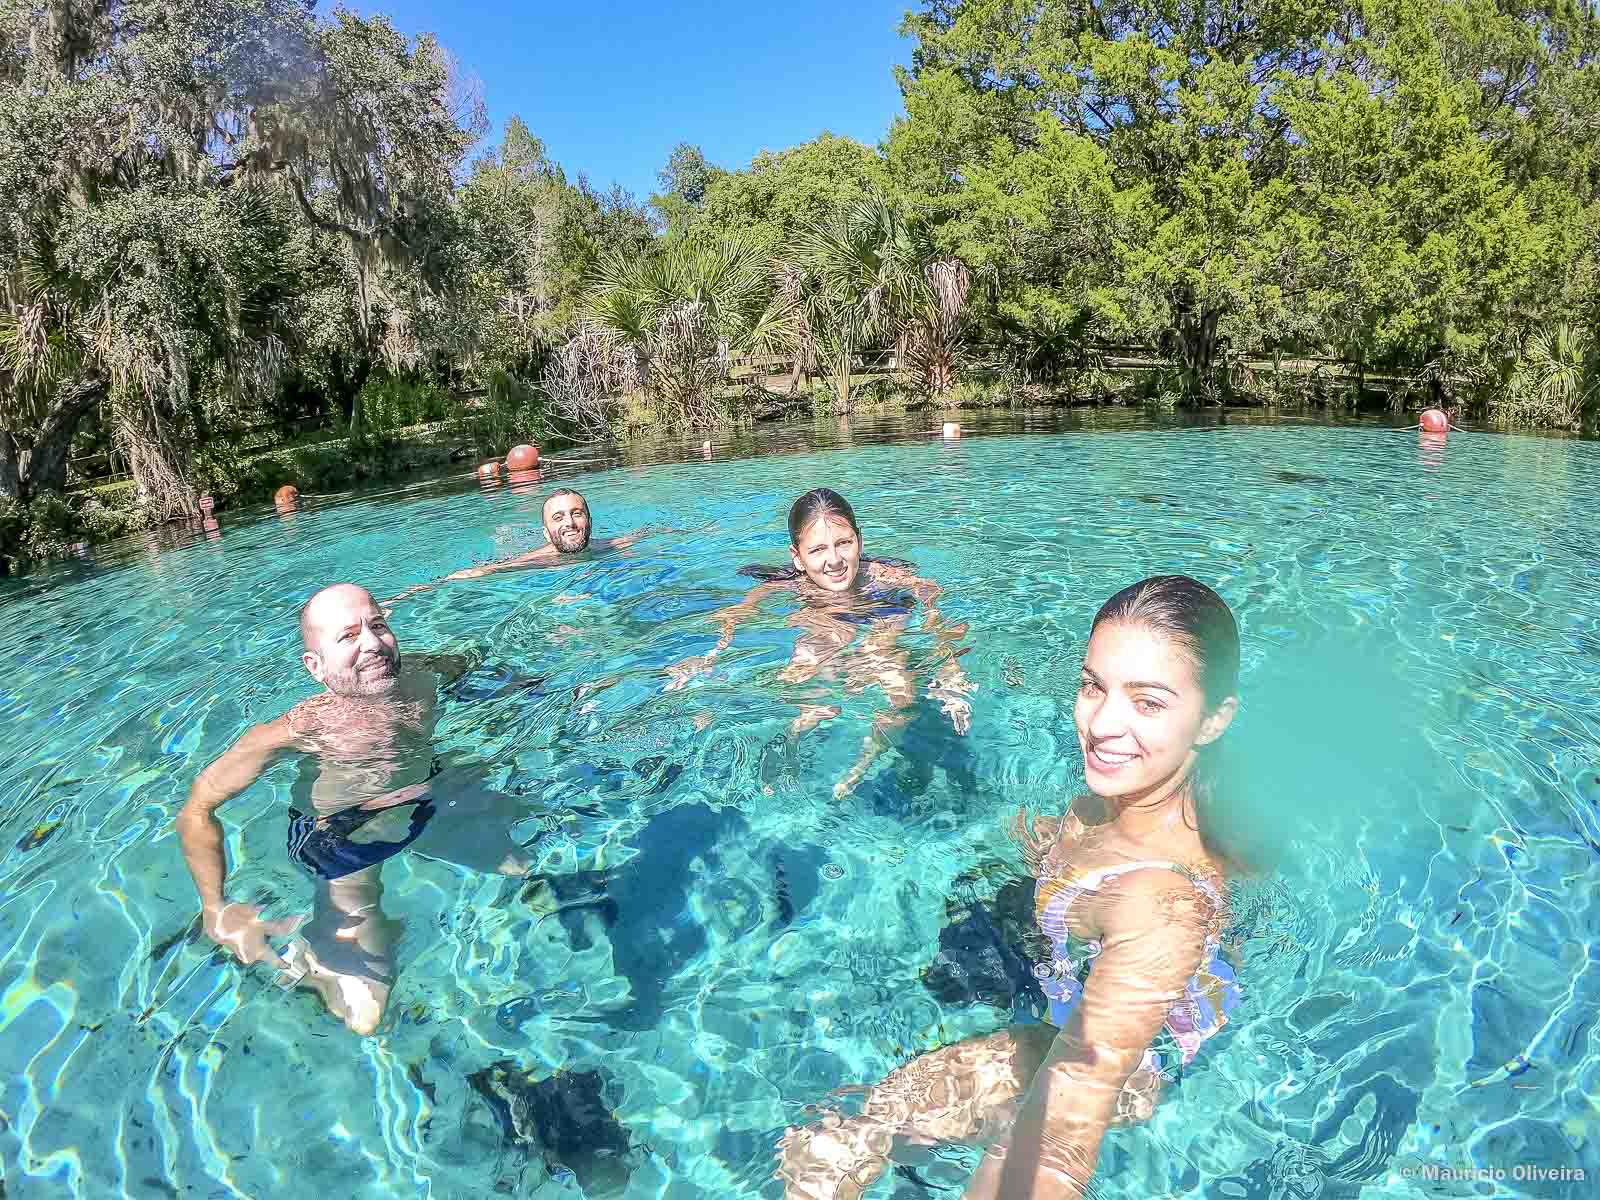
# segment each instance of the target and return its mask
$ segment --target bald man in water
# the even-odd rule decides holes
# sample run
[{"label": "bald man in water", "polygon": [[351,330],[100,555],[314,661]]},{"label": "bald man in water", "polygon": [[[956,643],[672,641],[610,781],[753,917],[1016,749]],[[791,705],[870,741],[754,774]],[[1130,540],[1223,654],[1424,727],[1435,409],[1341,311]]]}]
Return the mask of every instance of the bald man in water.
[{"label": "bald man in water", "polygon": [[[384,613],[365,588],[341,583],[317,592],[301,611],[302,664],[324,690],[274,720],[252,727],[197,777],[176,822],[185,859],[198,891],[204,932],[246,964],[265,962],[280,969],[280,987],[307,986],[356,1033],[372,1034],[380,1023],[394,977],[391,951],[400,927],[382,913],[381,863],[420,839],[417,851],[479,870],[522,876],[529,863],[510,838],[509,825],[522,814],[510,800],[470,788],[438,789],[432,782],[440,769],[431,749],[440,688],[476,665],[463,657],[403,656]],[[296,757],[300,769],[289,814],[288,853],[314,877],[312,919],[265,920],[256,906],[226,899],[227,856],[216,808],[244,790],[276,761]],[[280,955],[267,939],[299,933]]]}]

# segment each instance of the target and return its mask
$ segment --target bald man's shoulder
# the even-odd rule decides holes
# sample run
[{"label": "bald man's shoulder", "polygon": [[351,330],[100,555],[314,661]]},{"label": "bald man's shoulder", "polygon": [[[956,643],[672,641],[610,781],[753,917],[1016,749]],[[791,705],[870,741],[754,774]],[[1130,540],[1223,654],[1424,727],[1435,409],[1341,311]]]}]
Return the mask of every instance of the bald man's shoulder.
[{"label": "bald man's shoulder", "polygon": [[325,713],[337,701],[333,693],[324,691],[298,702],[273,721],[257,728],[275,727],[275,735],[289,741],[295,741],[315,733],[321,727]]}]

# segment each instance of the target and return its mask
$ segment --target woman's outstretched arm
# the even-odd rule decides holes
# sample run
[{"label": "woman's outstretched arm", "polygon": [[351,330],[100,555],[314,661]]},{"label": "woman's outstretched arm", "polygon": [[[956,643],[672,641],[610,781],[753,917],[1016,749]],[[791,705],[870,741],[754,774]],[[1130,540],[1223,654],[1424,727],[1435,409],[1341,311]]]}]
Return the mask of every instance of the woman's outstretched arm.
[{"label": "woman's outstretched arm", "polygon": [[944,590],[937,582],[918,575],[908,569],[879,562],[872,564],[873,579],[882,585],[906,589],[917,599],[921,617],[919,628],[932,636],[943,659],[929,684],[929,694],[939,701],[958,733],[965,733],[970,726],[971,704],[966,698],[977,686],[965,675],[958,658],[965,651],[957,646],[967,633],[966,623],[948,624],[937,607]]},{"label": "woman's outstretched arm", "polygon": [[764,600],[778,591],[785,590],[788,585],[768,582],[762,583],[751,589],[741,601],[713,612],[707,619],[720,624],[720,635],[715,647],[705,655],[686,658],[665,668],[665,673],[672,677],[665,690],[676,690],[683,687],[695,676],[709,669],[716,656],[732,644],[737,626],[757,611]]},{"label": "woman's outstretched arm", "polygon": [[1125,874],[1097,895],[1082,897],[1086,917],[1102,928],[1102,949],[1087,977],[1084,994],[1028,1089],[1009,1137],[987,1153],[965,1194],[971,1200],[1077,1200],[1086,1195],[1105,1131],[1115,1114],[1118,1097],[1201,964],[1214,908],[1186,878],[1169,870],[1152,868]]}]

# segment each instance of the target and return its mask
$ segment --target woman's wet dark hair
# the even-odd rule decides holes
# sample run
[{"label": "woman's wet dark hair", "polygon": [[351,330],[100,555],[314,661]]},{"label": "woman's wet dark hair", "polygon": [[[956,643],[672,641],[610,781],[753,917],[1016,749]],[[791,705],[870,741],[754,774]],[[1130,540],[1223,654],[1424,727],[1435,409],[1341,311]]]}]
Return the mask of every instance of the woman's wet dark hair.
[{"label": "woman's wet dark hair", "polygon": [[[861,533],[852,507],[843,496],[827,488],[816,488],[802,495],[790,508],[787,523],[791,546],[797,547],[804,530],[819,517],[826,516],[845,521],[860,539]],[[739,569],[737,574],[766,582],[785,582],[799,580],[804,574],[790,565],[775,567],[759,564],[751,564]],[[861,556],[862,564],[879,563],[915,571],[915,564],[899,559]]]},{"label": "woman's wet dark hair", "polygon": [[1157,632],[1178,644],[1193,663],[1209,710],[1237,693],[1240,652],[1238,625],[1225,601],[1213,589],[1188,576],[1173,575],[1148,578],[1119,591],[1103,604],[1094,619],[1091,632],[1106,623],[1136,624]]},{"label": "woman's wet dark hair", "polygon": [[860,538],[860,531],[853,509],[845,498],[830,489],[816,488],[806,493],[794,502],[789,512],[787,525],[792,546],[798,547],[802,533],[817,518],[827,516],[844,520]]},{"label": "woman's wet dark hair", "polygon": [[[1240,660],[1240,638],[1237,622],[1225,601],[1211,587],[1184,575],[1151,576],[1118,592],[1103,604],[1093,620],[1092,630],[1111,623],[1137,625],[1168,638],[1190,659],[1201,687],[1208,713],[1237,694]],[[1251,828],[1238,804],[1238,788],[1226,785],[1222,737],[1199,749],[1192,783],[1200,834],[1208,849],[1243,872],[1265,866],[1263,848],[1252,845]]]}]

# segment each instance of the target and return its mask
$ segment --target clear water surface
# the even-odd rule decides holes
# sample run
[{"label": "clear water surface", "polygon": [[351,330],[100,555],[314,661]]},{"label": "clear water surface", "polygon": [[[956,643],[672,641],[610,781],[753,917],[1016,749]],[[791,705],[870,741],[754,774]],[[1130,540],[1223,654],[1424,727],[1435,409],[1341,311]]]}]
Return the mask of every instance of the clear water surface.
[{"label": "clear water surface", "polygon": [[[223,514],[216,536],[152,537],[0,588],[0,1192],[13,1197],[539,1196],[724,1197],[771,1195],[775,1136],[838,1088],[874,1081],[918,1051],[1006,1022],[1006,996],[930,986],[942,927],[1017,878],[1001,821],[1019,806],[1055,812],[1082,782],[1070,714],[1083,638],[1098,602],[1141,575],[1182,570],[1213,583],[1233,605],[1246,635],[1242,716],[1229,736],[1241,782],[1287,858],[1241,905],[1248,1001],[1145,1126],[1108,1137],[1096,1189],[1104,1197],[1588,1196],[1600,1174],[1600,887],[1600,551],[1596,443],[1460,432],[1443,444],[1379,427],[1257,422],[1159,429],[1090,416],[1015,422],[956,441],[829,423],[764,437],[782,452],[739,458],[740,444],[572,467],[604,534],[665,525],[626,556],[464,583],[401,602],[394,618],[405,648],[482,647],[495,670],[545,676],[540,695],[469,690],[446,706],[438,745],[458,770],[523,800],[544,883],[485,877],[406,854],[386,866],[387,909],[405,923],[399,980],[381,1037],[351,1037],[306,993],[283,993],[201,940],[172,821],[196,772],[246,728],[311,693],[297,660],[294,609],[315,585],[350,578],[383,594],[537,543],[541,484],[484,491],[468,476],[307,503],[293,516]],[[781,560],[787,502],[822,483],[853,499],[871,550],[911,559],[948,589],[943,611],[970,624],[967,671],[979,684],[971,733],[959,738],[929,700],[848,801],[829,794],[869,724],[875,695],[839,694],[844,714],[787,749],[781,735],[801,698],[776,678],[795,636],[778,615],[749,624],[711,677],[668,693],[661,667],[711,644],[704,613],[741,595],[740,564]],[[303,911],[310,887],[283,852],[289,773],[276,771],[225,808],[232,892],[280,915]],[[873,1196],[955,1196],[977,1153],[956,1147],[880,1182]],[[1481,1168],[1477,1182],[1427,1174]]]}]

